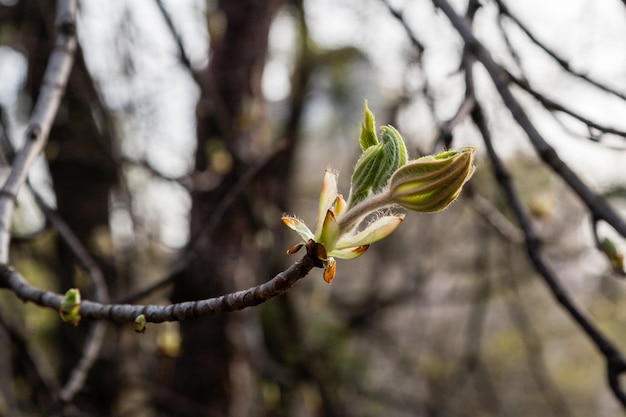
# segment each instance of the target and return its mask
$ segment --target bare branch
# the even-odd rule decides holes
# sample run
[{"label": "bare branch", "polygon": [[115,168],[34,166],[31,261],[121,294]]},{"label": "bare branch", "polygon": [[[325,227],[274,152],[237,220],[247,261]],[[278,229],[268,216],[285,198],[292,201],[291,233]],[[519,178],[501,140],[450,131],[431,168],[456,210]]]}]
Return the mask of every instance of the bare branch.
[{"label": "bare branch", "polygon": [[472,208],[479,216],[503,238],[512,243],[519,244],[523,243],[523,235],[521,230],[516,226],[510,222],[508,218],[504,215],[487,199],[481,195],[476,193],[473,187],[469,187],[467,183],[465,192],[465,196],[469,201]]},{"label": "bare branch", "polygon": [[60,392],[60,399],[65,403],[70,403],[78,392],[83,388],[89,372],[91,369],[100,352],[106,331],[106,323],[101,321],[93,324],[88,335],[83,348],[83,352],[80,360],[71,373],[70,377]]},{"label": "bare branch", "polygon": [[0,192],[0,262],[4,263],[8,262],[10,237],[10,224],[15,205],[17,193],[26,181],[31,167],[43,149],[60,104],[72,67],[76,45],[75,17],[77,4],[77,0],[58,0],[56,16],[56,40],[54,49],[49,59],[40,93],[26,129],[24,146],[16,153],[11,171]]},{"label": "bare branch", "polygon": [[[316,243],[312,241],[307,244],[307,254],[286,270],[278,274],[266,283],[243,290],[218,297],[195,301],[182,302],[165,306],[151,305],[109,304],[90,301],[82,301],[80,309],[80,314],[83,318],[113,321],[123,323],[133,322],[139,315],[144,314],[147,322],[181,321],[199,317],[209,316],[224,312],[231,312],[258,305],[286,292],[299,280],[307,275],[313,267],[322,267],[321,262],[317,258],[315,250]],[[10,288],[23,301],[59,310],[63,295],[41,290],[30,285],[17,272],[7,265],[0,265],[0,288]]]},{"label": "bare branch", "polygon": [[509,73],[508,75],[511,80],[534,98],[546,108],[547,110],[560,112],[570,116],[588,126],[589,129],[595,129],[603,133],[612,134],[626,138],[626,131],[617,129],[610,127],[601,125],[562,105],[540,93],[533,88],[531,86],[528,81],[515,77]]},{"label": "bare branch", "polygon": [[558,64],[563,70],[578,78],[607,93],[626,101],[626,95],[590,77],[587,74],[574,70],[568,61],[560,56],[551,48],[537,38],[526,25],[521,22],[508,8],[501,0],[496,0],[500,14],[507,17],[518,26],[531,41],[540,48]]},{"label": "bare branch", "polygon": [[562,306],[592,341],[596,347],[606,359],[609,384],[615,396],[626,409],[626,394],[619,384],[618,376],[626,370],[626,362],[618,349],[591,320],[575,302],[561,284],[557,276],[544,259],[539,249],[540,243],[537,233],[524,210],[523,205],[512,184],[509,173],[501,161],[492,144],[491,136],[483,116],[481,109],[478,105],[472,114],[474,122],[481,132],[493,168],[494,174],[509,204],[513,210],[524,234],[527,253],[536,270],[540,274],[552,293],[557,302]]}]

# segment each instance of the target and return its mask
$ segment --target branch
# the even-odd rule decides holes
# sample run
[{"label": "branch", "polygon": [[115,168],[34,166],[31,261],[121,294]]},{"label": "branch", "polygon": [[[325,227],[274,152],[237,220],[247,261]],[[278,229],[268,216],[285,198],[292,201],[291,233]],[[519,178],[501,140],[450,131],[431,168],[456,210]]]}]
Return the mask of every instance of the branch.
[{"label": "branch", "polygon": [[618,375],[626,371],[626,362],[617,348],[600,330],[574,301],[562,286],[554,272],[545,261],[539,250],[540,241],[536,232],[524,210],[523,205],[512,184],[509,173],[500,159],[493,146],[490,134],[480,108],[478,105],[472,115],[476,125],[479,129],[487,149],[488,154],[493,166],[494,175],[509,204],[513,210],[523,232],[527,253],[536,271],[540,274],[555,298],[591,340],[606,360],[609,384],[615,396],[626,409],[626,394],[619,385]]},{"label": "branch", "polygon": [[256,178],[258,174],[270,164],[280,153],[284,152],[287,146],[287,142],[282,142],[270,153],[259,160],[246,171],[229,190],[227,194],[218,203],[213,210],[210,216],[202,226],[200,231],[187,245],[182,255],[173,265],[167,275],[148,286],[132,293],[118,298],[114,301],[121,303],[131,302],[140,299],[165,286],[170,284],[177,277],[179,273],[186,269],[189,264],[211,243],[211,237],[215,228],[219,225],[227,211],[237,200],[249,185]]},{"label": "branch", "polygon": [[465,189],[465,198],[468,199],[471,207],[483,220],[488,225],[496,231],[501,237],[510,242],[515,244],[519,244],[523,243],[523,235],[521,230],[516,226],[486,198],[476,192],[475,187],[467,186],[472,184],[466,184]]},{"label": "branch", "polygon": [[[537,330],[533,327],[530,319],[523,304],[521,295],[515,279],[507,279],[509,289],[512,293],[512,297],[507,297],[506,305],[509,316],[521,335],[521,339],[524,347],[528,370],[537,387],[544,397],[547,404],[553,412],[553,415],[561,417],[571,416],[572,414],[567,402],[550,376],[548,368],[546,365],[541,342],[541,338]],[[510,272],[513,277],[511,265],[509,264],[507,271],[504,272],[505,275]]]},{"label": "branch", "polygon": [[486,69],[503,101],[520,127],[525,131],[529,139],[542,160],[560,176],[587,206],[593,215],[604,220],[614,228],[621,236],[626,237],[626,222],[603,198],[591,190],[558,155],[554,148],[547,142],[534,126],[517,100],[512,93],[509,87],[509,80],[500,66],[494,61],[489,52],[476,38],[467,24],[454,10],[446,0],[432,0],[436,7],[442,10],[464,41],[466,46],[476,57]]},{"label": "branch", "polygon": [[57,32],[55,45],[48,62],[39,96],[36,102],[26,130],[24,144],[15,156],[12,168],[0,192],[0,263],[6,263],[9,256],[10,230],[10,223],[15,206],[17,193],[26,181],[31,167],[43,149],[60,104],[72,67],[76,45],[75,19],[77,0],[58,0],[55,25]]},{"label": "branch", "polygon": [[500,0],[496,0],[496,4],[498,5],[500,15],[506,16],[519,27],[526,36],[556,62],[563,70],[576,77],[585,81],[595,87],[609,94],[616,96],[622,100],[626,101],[626,95],[611,88],[581,72],[574,70],[568,61],[560,56],[552,49],[542,42],[514,15],[510,11],[506,5]]},{"label": "branch", "polygon": [[[248,289],[228,294],[218,297],[195,301],[182,302],[165,306],[99,303],[92,301],[82,301],[79,314],[84,318],[100,320],[107,320],[123,323],[133,322],[139,315],[143,314],[148,322],[158,323],[166,321],[179,321],[214,315],[219,313],[236,311],[258,305],[286,292],[299,280],[304,277],[315,267],[322,267],[321,262],[317,260],[316,245],[312,241],[306,245],[307,254],[286,270],[278,274],[268,282]],[[59,294],[38,289],[27,283],[21,275],[7,265],[0,265],[0,288],[10,288],[23,302],[32,302],[38,305],[59,310],[63,296]]]},{"label": "branch", "polygon": [[626,138],[626,131],[606,126],[601,125],[562,105],[550,99],[544,95],[538,92],[530,86],[529,82],[525,80],[517,78],[510,74],[508,74],[509,79],[529,94],[548,110],[560,112],[566,114],[588,126],[589,129],[595,129],[604,133],[612,134]]}]

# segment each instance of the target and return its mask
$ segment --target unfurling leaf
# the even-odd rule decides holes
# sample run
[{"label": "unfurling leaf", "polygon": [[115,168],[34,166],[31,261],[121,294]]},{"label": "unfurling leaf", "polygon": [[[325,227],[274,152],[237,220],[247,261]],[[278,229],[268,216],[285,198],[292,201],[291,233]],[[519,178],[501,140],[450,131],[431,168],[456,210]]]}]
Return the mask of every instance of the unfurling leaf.
[{"label": "unfurling leaf", "polygon": [[360,146],[363,152],[356,164],[352,175],[350,194],[346,202],[338,190],[338,174],[328,169],[325,173],[319,200],[316,226],[313,232],[300,220],[292,216],[283,216],[282,221],[299,235],[302,241],[286,251],[291,255],[306,245],[308,256],[316,266],[324,269],[323,278],[328,283],[332,282],[336,273],[336,259],[353,259],[365,253],[371,244],[390,235],[402,222],[404,215],[389,211],[395,204],[418,212],[433,212],[443,210],[457,198],[463,186],[474,173],[473,157],[476,149],[472,147],[463,148],[458,151],[449,151],[408,162],[406,146],[399,132],[392,126],[381,127],[381,140],[377,138],[374,116],[365,101],[364,118],[361,124]]},{"label": "unfurling leaf", "polygon": [[370,147],[378,144],[378,139],[376,134],[375,125],[375,119],[373,113],[369,109],[367,100],[365,100],[364,107],[364,119],[361,125],[360,145],[362,150],[364,151]]},{"label": "unfurling leaf", "polygon": [[402,138],[398,131],[391,126],[385,126],[381,128],[382,132],[382,140],[377,144],[366,149],[357,162],[354,171],[351,182],[351,191],[349,201],[349,207],[353,207],[360,202],[367,198],[370,193],[376,193],[385,188],[390,178],[395,171],[406,163],[407,159],[407,154],[406,147]]}]

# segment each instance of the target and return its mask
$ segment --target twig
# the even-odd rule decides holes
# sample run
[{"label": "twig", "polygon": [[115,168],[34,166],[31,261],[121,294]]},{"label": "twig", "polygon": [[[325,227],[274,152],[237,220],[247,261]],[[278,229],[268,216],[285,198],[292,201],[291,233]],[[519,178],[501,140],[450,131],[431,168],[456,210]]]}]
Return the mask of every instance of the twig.
[{"label": "twig", "polygon": [[165,286],[171,283],[174,278],[190,264],[210,242],[210,238],[215,228],[220,222],[228,210],[259,172],[263,169],[280,153],[284,151],[287,144],[283,142],[272,152],[258,161],[243,174],[229,191],[227,195],[218,203],[208,219],[199,232],[191,241],[185,249],[183,254],[173,265],[167,275],[145,288],[136,291],[130,294],[118,298],[114,301],[120,303],[125,303],[134,301],[140,299]]},{"label": "twig", "polygon": [[[196,301],[183,302],[164,306],[150,305],[113,304],[96,302],[86,300],[81,303],[80,314],[83,318],[113,321],[123,323],[133,322],[139,315],[143,314],[148,322],[180,321],[194,318],[214,315],[219,313],[237,311],[249,307],[258,305],[286,292],[299,280],[304,277],[315,267],[322,267],[321,261],[317,260],[316,243],[311,241],[307,245],[307,254],[286,270],[278,274],[266,283],[236,292],[217,297]],[[7,265],[0,265],[0,287],[9,288],[23,301],[54,309],[59,311],[63,295],[36,288],[27,283],[21,275]]]},{"label": "twig", "polygon": [[93,324],[85,341],[80,361],[73,369],[68,380],[62,389],[59,395],[61,400],[66,404],[72,402],[75,396],[83,387],[87,378],[88,374],[99,355],[106,331],[106,322],[100,321]]},{"label": "twig", "polygon": [[181,61],[198,87],[201,91],[200,97],[206,97],[210,100],[212,109],[216,115],[216,122],[224,136],[228,136],[230,129],[227,121],[231,119],[226,106],[214,86],[214,82],[209,72],[196,70],[192,65],[188,54],[184,46],[182,38],[165,6],[161,0],[155,0],[155,2],[175,42],[179,52]]},{"label": "twig", "polygon": [[382,0],[383,4],[386,6],[389,11],[403,27],[409,38],[411,42],[417,50],[420,56],[425,50],[423,43],[417,37],[408,25],[406,21],[403,16],[403,12],[394,8],[389,2],[388,0]]},{"label": "twig", "polygon": [[176,29],[173,21],[162,0],[154,0],[161,14],[164,19],[167,26],[174,39],[180,54],[180,58],[185,67],[190,71],[195,79],[195,72],[192,68],[191,61],[184,47],[182,38],[180,34]]},{"label": "twig", "polygon": [[[382,2],[387,8],[390,13],[402,26],[410,40],[416,51],[417,59],[417,64],[422,74],[425,74],[423,59],[423,53],[425,49],[424,43],[418,38],[416,34],[409,26],[404,18],[403,12],[393,7],[388,0],[382,0]],[[421,92],[425,99],[428,108],[433,118],[436,119],[435,102],[434,96],[432,93],[428,77],[423,76]],[[408,93],[405,93],[403,99],[408,101],[410,97]]]},{"label": "twig", "polygon": [[513,224],[487,199],[481,195],[476,193],[473,187],[467,187],[472,184],[466,184],[465,197],[469,199],[470,205],[473,210],[482,217],[484,221],[496,231],[503,238],[512,243],[519,244],[523,243],[523,234],[521,230]]},{"label": "twig", "polygon": [[76,45],[75,15],[77,4],[77,0],[58,0],[55,25],[57,32],[55,46],[50,56],[44,76],[40,94],[36,102],[26,130],[24,144],[15,156],[12,168],[0,192],[0,263],[7,263],[9,255],[10,233],[10,223],[15,207],[17,193],[26,181],[31,167],[43,149],[60,104],[69,76],[72,67]]},{"label": "twig", "polygon": [[626,101],[626,95],[590,77],[587,74],[574,70],[568,61],[560,56],[552,49],[542,42],[531,32],[529,28],[518,19],[515,15],[511,13],[507,6],[500,0],[495,0],[495,2],[498,6],[500,15],[506,16],[519,27],[526,36],[556,62],[564,70],[574,76],[585,81],[600,90]]},{"label": "twig", "polygon": [[546,108],[551,111],[557,111],[566,114],[588,126],[588,128],[597,130],[604,133],[617,135],[626,138],[626,131],[606,126],[601,125],[562,105],[540,93],[530,86],[529,82],[523,79],[518,78],[509,73],[508,75],[511,81],[512,81],[521,88],[528,93]]}]

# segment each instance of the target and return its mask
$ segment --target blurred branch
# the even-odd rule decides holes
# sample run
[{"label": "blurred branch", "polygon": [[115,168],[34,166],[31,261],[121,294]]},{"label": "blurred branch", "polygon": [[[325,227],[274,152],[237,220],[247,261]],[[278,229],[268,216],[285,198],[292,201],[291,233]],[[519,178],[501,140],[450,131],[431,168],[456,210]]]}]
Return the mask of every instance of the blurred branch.
[{"label": "blurred branch", "polygon": [[38,399],[37,406],[42,410],[50,406],[44,402],[55,399],[60,388],[53,370],[49,363],[44,361],[45,356],[43,352],[39,350],[36,344],[31,343],[20,327],[13,322],[12,318],[3,311],[0,311],[0,326],[6,331],[17,354],[17,357],[21,359],[21,363],[24,368],[25,373],[34,380],[33,386],[42,391],[44,395],[32,395]]},{"label": "blurred branch", "polygon": [[68,380],[61,390],[59,395],[61,401],[65,404],[71,403],[78,392],[83,388],[89,372],[97,359],[101,350],[106,330],[106,322],[99,321],[93,324],[87,336],[79,362],[73,369]]},{"label": "blurred branch", "polygon": [[57,32],[54,49],[50,56],[42,84],[40,94],[36,102],[25,133],[25,141],[21,149],[16,153],[11,171],[0,191],[0,262],[7,263],[9,256],[10,230],[10,223],[16,203],[17,193],[26,181],[31,167],[42,151],[55,118],[71,71],[77,42],[76,37],[75,19],[77,4],[77,0],[57,0],[57,7],[55,25]]},{"label": "blurred branch", "polygon": [[416,49],[420,55],[426,50],[423,44],[417,37],[407,23],[403,16],[403,12],[394,8],[389,2],[388,0],[382,0],[382,1],[389,11],[397,20],[403,27],[409,38],[411,42]]},{"label": "blurred branch", "polygon": [[483,116],[481,107],[477,106],[472,115],[474,122],[479,129],[485,143],[495,177],[515,214],[524,234],[527,253],[536,271],[540,274],[555,298],[591,340],[606,360],[607,366],[607,375],[611,389],[624,408],[626,408],[626,394],[620,386],[618,377],[621,373],[626,372],[626,362],[621,353],[615,346],[600,330],[574,301],[566,291],[559,281],[556,275],[546,262],[540,252],[540,241],[538,235],[524,210],[523,205],[512,184],[510,175],[493,147],[491,136]]},{"label": "blurred branch", "polygon": [[175,26],[170,14],[166,9],[162,1],[163,0],[154,0],[172,36],[173,37],[179,51],[181,61],[194,77],[196,79],[197,72],[192,69],[191,61],[184,47],[182,38]]},{"label": "blurred branch", "polygon": [[228,210],[251,182],[252,182],[259,172],[272,162],[275,157],[285,149],[287,143],[283,142],[273,151],[250,167],[238,180],[228,193],[217,205],[197,235],[190,240],[182,255],[171,268],[168,274],[154,283],[144,288],[122,297],[117,298],[114,302],[123,303],[131,302],[140,299],[165,286],[170,284],[180,272],[182,272],[201,252],[210,242],[211,235],[214,230]]},{"label": "blurred branch", "polygon": [[[409,26],[404,17],[403,11],[396,9],[390,4],[388,0],[381,0],[391,14],[402,26],[415,49],[417,64],[420,70],[423,75],[421,92],[424,97],[425,101],[433,119],[437,119],[435,108],[435,99],[431,89],[428,77],[425,74],[423,59],[423,53],[425,49],[424,43],[419,39],[415,33]],[[409,93],[405,92],[399,101],[400,104],[404,102],[409,101],[410,97]]]},{"label": "blurred branch", "polygon": [[[487,371],[481,359],[481,347],[492,294],[492,286],[488,277],[482,277],[481,282],[476,285],[470,310],[467,315],[463,353],[456,370],[452,372],[450,378],[451,384],[462,386],[468,382],[473,373],[477,377],[482,376],[480,385],[476,387],[477,395],[486,409],[495,416],[501,414],[502,408],[502,402],[497,393],[490,378],[486,375]],[[486,252],[476,258],[477,271],[485,271],[485,258],[489,256]],[[478,385],[478,379],[474,385]]]},{"label": "blurred branch", "polygon": [[595,129],[603,133],[612,134],[626,138],[626,131],[621,130],[606,126],[601,125],[582,115],[560,104],[540,93],[532,87],[528,81],[515,77],[509,73],[508,75],[509,79],[533,97],[545,108],[550,111],[556,111],[566,114],[588,126],[589,129]]},{"label": "blurred branch", "polygon": [[469,199],[470,205],[475,212],[480,215],[482,219],[498,233],[503,238],[512,243],[519,244],[523,243],[524,238],[521,230],[516,226],[504,215],[486,198],[481,195],[476,193],[474,187],[469,187],[470,183],[465,186],[465,198]]},{"label": "blurred branch", "polygon": [[517,18],[501,0],[495,0],[496,5],[497,4],[500,17],[504,16],[510,19],[515,25],[519,27],[526,36],[556,62],[563,70],[576,77],[607,93],[626,101],[626,95],[590,77],[586,74],[575,70],[568,61],[560,56],[551,48],[539,40],[521,20]]},{"label": "blurred branch", "polygon": [[555,416],[563,417],[573,415],[565,399],[551,378],[544,360],[540,336],[533,326],[523,305],[516,282],[511,277],[515,276],[510,269],[510,264],[508,264],[509,269],[508,273],[502,274],[510,278],[503,280],[508,283],[510,289],[513,293],[513,297],[509,298],[506,303],[509,316],[521,334],[521,340],[525,349],[528,366],[528,370],[545,400]]},{"label": "blurred branch", "polygon": [[[286,292],[299,280],[304,277],[315,267],[322,267],[321,261],[317,260],[316,244],[312,241],[306,246],[307,254],[289,268],[263,284],[217,297],[200,300],[177,303],[164,306],[150,305],[112,304],[95,302],[86,300],[81,303],[80,310],[80,315],[84,318],[113,321],[123,323],[131,323],[142,313],[148,322],[180,321],[194,318],[214,315],[219,313],[235,311],[260,304]],[[41,290],[30,285],[15,271],[9,265],[0,265],[0,288],[9,288],[23,301],[59,310],[63,295]]]},{"label": "blurred branch", "polygon": [[230,130],[227,121],[231,119],[228,113],[228,110],[214,87],[214,82],[209,71],[199,71],[193,68],[188,54],[184,46],[182,38],[165,6],[161,0],[154,0],[177,46],[182,64],[186,68],[201,92],[200,97],[210,98],[210,104],[211,110],[216,114],[216,122],[219,126],[223,134],[227,135]]}]

